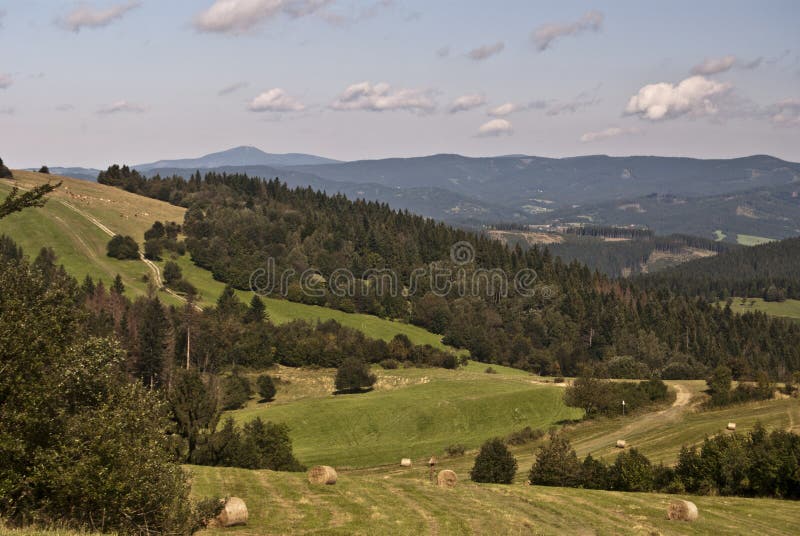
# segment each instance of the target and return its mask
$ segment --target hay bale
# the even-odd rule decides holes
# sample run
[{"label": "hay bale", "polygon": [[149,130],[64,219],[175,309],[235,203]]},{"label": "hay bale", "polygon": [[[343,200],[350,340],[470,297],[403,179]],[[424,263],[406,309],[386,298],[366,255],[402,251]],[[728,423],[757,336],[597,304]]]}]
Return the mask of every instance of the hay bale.
[{"label": "hay bale", "polygon": [[401,466],[406,467],[410,467],[412,466],[412,462],[410,458],[402,458],[400,464]]},{"label": "hay bale", "polygon": [[439,487],[451,488],[455,487],[458,479],[456,473],[451,470],[443,470],[438,473],[437,478],[437,483]]},{"label": "hay bale", "polygon": [[308,481],[312,484],[319,484],[332,485],[337,482],[337,474],[334,468],[329,466],[315,466],[308,471]]},{"label": "hay bale", "polygon": [[245,502],[241,499],[237,497],[230,497],[224,500],[224,505],[222,510],[215,519],[216,525],[222,527],[229,527],[239,525],[246,525],[248,518],[248,511]]},{"label": "hay bale", "polygon": [[616,443],[616,448],[620,448],[622,449],[626,448],[626,446],[627,444],[625,440],[617,440]]},{"label": "hay bale", "polygon": [[734,431],[736,430],[736,423],[730,422],[727,425],[727,430]]},{"label": "hay bale", "polygon": [[668,508],[667,517],[670,520],[689,521],[693,521],[697,520],[699,516],[697,507],[693,502],[682,500],[678,500],[670,503]]}]

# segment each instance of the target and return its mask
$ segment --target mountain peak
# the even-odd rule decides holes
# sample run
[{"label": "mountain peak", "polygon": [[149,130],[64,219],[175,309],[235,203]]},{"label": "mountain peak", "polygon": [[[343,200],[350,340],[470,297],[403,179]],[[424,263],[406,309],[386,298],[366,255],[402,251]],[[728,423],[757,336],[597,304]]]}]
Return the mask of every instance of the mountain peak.
[{"label": "mountain peak", "polygon": [[322,164],[338,163],[339,161],[314,155],[299,153],[274,154],[268,153],[254,146],[238,146],[223,151],[212,153],[196,158],[169,160],[161,160],[154,162],[132,166],[141,172],[146,172],[159,168],[198,169],[206,169],[229,166],[269,166],[273,167],[310,166]]}]

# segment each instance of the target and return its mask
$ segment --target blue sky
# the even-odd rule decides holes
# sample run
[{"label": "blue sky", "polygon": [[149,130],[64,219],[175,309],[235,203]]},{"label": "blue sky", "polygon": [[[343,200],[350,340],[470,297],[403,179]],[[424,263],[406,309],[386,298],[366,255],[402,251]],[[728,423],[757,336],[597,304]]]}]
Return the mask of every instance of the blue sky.
[{"label": "blue sky", "polygon": [[11,166],[74,165],[104,167],[113,162],[138,163],[160,159],[195,156],[239,145],[253,145],[270,152],[307,152],[345,160],[453,152],[469,155],[529,154],[555,157],[585,154],[645,154],[728,157],[765,153],[800,162],[800,1],[600,2],[345,0],[96,0],[90,3],[22,0],[0,2],[0,154]]}]

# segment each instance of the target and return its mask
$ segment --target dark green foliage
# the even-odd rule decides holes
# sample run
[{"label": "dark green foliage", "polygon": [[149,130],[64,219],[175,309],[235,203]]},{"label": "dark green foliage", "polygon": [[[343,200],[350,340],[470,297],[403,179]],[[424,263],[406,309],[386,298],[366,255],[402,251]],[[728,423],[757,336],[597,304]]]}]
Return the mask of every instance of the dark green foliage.
[{"label": "dark green foliage", "polygon": [[723,406],[730,403],[731,394],[730,394],[732,382],[732,372],[730,368],[724,365],[720,365],[714,369],[712,373],[706,381],[708,387],[707,391],[711,397],[711,405],[716,406]]},{"label": "dark green foliage", "polygon": [[116,235],[111,238],[107,245],[107,256],[123,260],[130,260],[139,259],[139,245],[129,236]]},{"label": "dark green foliage", "polygon": [[146,386],[155,387],[162,385],[165,381],[165,353],[169,327],[164,309],[159,299],[155,298],[139,298],[132,307],[137,326],[137,334],[134,358],[134,373]]},{"label": "dark green foliage", "polygon": [[181,280],[183,276],[182,271],[179,265],[173,261],[166,261],[163,271],[163,275],[165,284],[169,285],[173,285]]},{"label": "dark green foliage", "polygon": [[241,467],[251,469],[268,469],[278,471],[301,471],[305,469],[293,455],[288,426],[284,424],[265,423],[259,418],[245,424],[241,429],[236,426],[232,418],[227,418],[221,428],[213,434],[206,437],[203,443],[195,452],[191,460],[194,463],[202,465]]},{"label": "dark green foliage", "polygon": [[269,401],[273,400],[275,396],[277,391],[273,380],[271,376],[265,374],[258,377],[257,382],[258,392],[261,397],[263,401]]},{"label": "dark green foliage", "polygon": [[262,299],[256,294],[254,294],[251,300],[249,308],[244,317],[244,321],[247,323],[259,323],[269,318],[266,309],[266,307]]},{"label": "dark green foliage", "polygon": [[249,381],[247,378],[236,373],[234,373],[229,376],[223,378],[222,383],[222,405],[224,410],[233,410],[242,408],[250,398],[252,394],[252,389]]},{"label": "dark green foliage", "polygon": [[[37,186],[20,194],[18,187],[13,187],[9,194],[0,205],[0,219],[29,207],[40,207],[44,205],[46,201],[45,196],[60,186],[61,182],[54,184],[48,184]],[[11,171],[0,163],[0,178],[12,178]]]},{"label": "dark green foliage", "polygon": [[584,409],[586,419],[599,414],[606,415],[617,415],[623,412],[622,401],[625,401],[625,412],[627,413],[651,406],[668,400],[669,396],[668,388],[664,382],[658,379],[652,379],[639,382],[615,382],[598,379],[589,375],[579,377],[565,390],[564,401],[569,406]]},{"label": "dark green foliage", "polygon": [[3,163],[2,158],[0,158],[0,178],[13,178],[13,175],[10,169]]},{"label": "dark green foliage", "polygon": [[125,288],[124,284],[120,275],[121,274],[116,274],[111,287],[111,291],[116,294],[120,296],[124,295]]},{"label": "dark green foliage", "polygon": [[193,453],[201,436],[213,432],[217,425],[220,415],[220,404],[215,377],[209,377],[204,380],[201,374],[194,369],[177,371],[168,396],[173,418],[177,426],[177,432],[188,441],[189,457]]},{"label": "dark green foliage", "polygon": [[163,251],[163,245],[160,240],[155,239],[145,240],[144,247],[144,255],[147,259],[156,261],[161,260],[161,256]]},{"label": "dark green foliage", "polygon": [[587,489],[610,489],[610,481],[609,468],[600,460],[596,460],[589,454],[584,460],[581,466],[580,475],[581,486]]},{"label": "dark green foliage", "polygon": [[357,392],[372,387],[377,379],[371,372],[368,364],[359,358],[352,357],[344,359],[337,369],[335,380],[335,387],[338,392]]},{"label": "dark green foliage", "polygon": [[85,313],[78,308],[78,285],[60,269],[53,269],[44,261],[33,267],[20,260],[0,260],[0,370],[0,460],[0,516],[13,523],[24,523],[32,520],[109,532],[142,533],[144,526],[152,533],[187,534],[194,525],[186,477],[167,449],[165,409],[157,395],[126,381],[123,366],[125,354],[112,339],[88,337],[82,323]]},{"label": "dark green foliage", "polygon": [[526,444],[535,441],[544,437],[545,433],[542,429],[533,429],[529,426],[528,426],[520,430],[509,435],[506,440],[506,444],[518,446]]},{"label": "dark green foliage", "polygon": [[466,450],[466,446],[462,444],[451,444],[444,449],[447,456],[452,457],[456,457],[465,455]]},{"label": "dark green foliage", "polygon": [[48,166],[44,165],[42,165],[38,172],[44,174],[50,174],[50,172]]},{"label": "dark green foliage", "polygon": [[579,485],[581,472],[581,465],[575,452],[566,438],[552,431],[549,442],[538,448],[536,463],[532,466],[529,476],[530,483],[536,485],[572,487]]},{"label": "dark green foliage", "polygon": [[620,453],[613,464],[609,469],[608,479],[614,489],[624,491],[652,491],[654,486],[654,472],[650,461],[635,448],[631,448]]},{"label": "dark green foliage", "polygon": [[515,458],[508,449],[502,439],[498,438],[494,438],[489,440],[483,444],[477,457],[474,465],[470,473],[471,480],[475,482],[488,483],[510,484],[515,476],[517,468],[517,462]]}]

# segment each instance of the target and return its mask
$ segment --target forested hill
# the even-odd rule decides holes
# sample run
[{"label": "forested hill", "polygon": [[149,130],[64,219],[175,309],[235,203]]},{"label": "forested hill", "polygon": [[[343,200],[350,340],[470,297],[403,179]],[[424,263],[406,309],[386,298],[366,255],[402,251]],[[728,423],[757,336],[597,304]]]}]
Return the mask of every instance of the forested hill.
[{"label": "forested hill", "polygon": [[[467,348],[476,360],[510,365],[547,374],[577,374],[582,364],[594,364],[600,374],[620,376],[704,377],[709,368],[722,363],[730,364],[739,378],[763,369],[779,379],[800,368],[800,326],[758,313],[739,316],[699,299],[662,290],[648,291],[630,283],[611,280],[577,263],[565,264],[545,250],[509,248],[496,241],[379,204],[326,195],[309,189],[291,189],[276,179],[267,181],[242,175],[194,174],[188,181],[178,177],[145,177],[125,167],[113,166],[97,178],[101,182],[188,207],[184,223],[187,248],[196,264],[212,270],[216,278],[239,287],[249,287],[252,271],[273,265],[278,274],[290,269],[297,274],[314,267],[322,277],[308,279],[315,292],[302,292],[296,278],[287,288],[288,299],[405,320],[444,335],[445,343]],[[378,292],[378,280],[366,275],[380,269],[392,269],[406,292]],[[495,275],[507,274],[508,292],[480,277],[480,269],[498,269]],[[357,275],[344,292],[330,288],[344,269]],[[434,270],[450,270],[435,282],[431,277],[411,277]],[[517,278],[535,272],[536,278]]]},{"label": "forested hill", "polygon": [[697,260],[642,278],[640,284],[650,288],[667,288],[674,292],[689,295],[702,295],[711,300],[732,297],[758,297],[773,301],[779,301],[783,299],[800,299],[800,237],[747,248],[738,248],[721,253],[715,257]]}]

